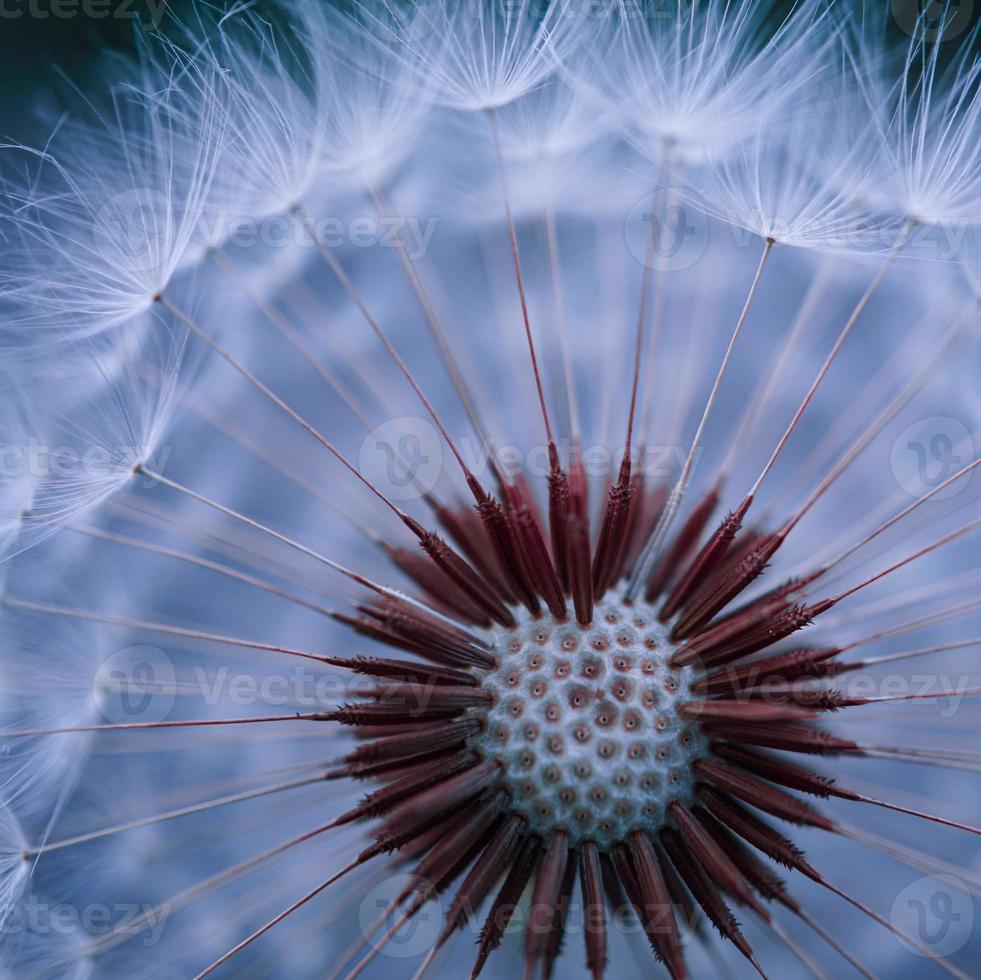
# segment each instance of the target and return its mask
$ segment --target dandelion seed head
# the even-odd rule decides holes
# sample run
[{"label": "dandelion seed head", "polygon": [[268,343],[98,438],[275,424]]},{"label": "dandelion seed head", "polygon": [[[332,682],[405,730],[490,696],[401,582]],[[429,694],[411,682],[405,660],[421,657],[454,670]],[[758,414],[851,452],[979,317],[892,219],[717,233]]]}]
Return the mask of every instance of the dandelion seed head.
[{"label": "dandelion seed head", "polygon": [[575,7],[564,0],[544,7],[533,0],[521,0],[503,5],[447,0],[410,4],[401,17],[395,4],[385,4],[398,26],[380,31],[382,37],[391,36],[402,47],[404,59],[424,81],[436,102],[464,111],[499,109],[535,89],[553,73],[556,62],[576,41],[571,29],[573,20],[562,16],[565,7]]},{"label": "dandelion seed head", "polygon": [[[160,93],[174,89],[173,74],[179,72],[165,52],[144,62],[134,80],[111,90],[107,106],[88,104],[78,116],[63,120],[45,146],[38,148],[7,146],[3,152],[12,174],[2,183],[8,227],[18,241],[0,285],[11,304],[10,321],[47,343],[53,339],[89,337],[124,324],[146,311],[185,261],[204,216],[223,138],[213,99],[198,109],[189,123],[187,104],[178,93],[169,99]],[[73,161],[88,154],[100,161],[97,167],[77,168]]]},{"label": "dandelion seed head", "polygon": [[[867,191],[882,207],[890,207],[923,224],[941,226],[979,220],[978,202],[981,191],[978,184],[981,119],[981,64],[971,39],[977,37],[977,27],[949,61],[943,58],[943,45],[934,42],[927,13],[922,11],[897,62],[860,48],[870,40],[860,32],[854,42],[860,49],[849,61],[856,91],[863,97],[866,118],[871,118],[878,154],[877,166],[867,183]],[[954,6],[944,3],[935,20],[941,25],[953,15]]]},{"label": "dandelion seed head", "polygon": [[667,146],[676,158],[697,163],[724,153],[791,102],[796,90],[824,72],[823,56],[831,35],[819,3],[798,4],[794,17],[787,19],[769,39],[760,30],[771,5],[765,0],[735,5],[714,1],[703,4],[677,5],[676,10],[659,3],[606,4],[585,56],[576,59],[571,73],[577,84],[617,109],[641,146],[657,158],[663,158]]},{"label": "dandelion seed head", "polygon": [[[969,864],[977,836],[962,789],[976,774],[978,604],[977,306],[973,232],[927,263],[917,237],[969,219],[976,74],[971,36],[945,69],[919,32],[894,60],[881,39],[886,13],[851,20],[823,3],[724,3],[358,3],[343,12],[308,1],[207,9],[140,44],[137,62],[107,61],[110,96],[63,122],[37,150],[12,149],[2,195],[4,432],[0,494],[0,904],[139,902],[137,919],[2,948],[3,970],[22,975],[291,975],[507,971],[505,946],[521,945],[525,977],[625,975],[626,922],[672,978],[741,971],[902,973],[919,954],[959,978],[973,951],[969,935],[938,947],[907,914],[927,875],[963,882],[943,891],[963,924],[981,887]],[[98,217],[115,193],[136,208]]]}]

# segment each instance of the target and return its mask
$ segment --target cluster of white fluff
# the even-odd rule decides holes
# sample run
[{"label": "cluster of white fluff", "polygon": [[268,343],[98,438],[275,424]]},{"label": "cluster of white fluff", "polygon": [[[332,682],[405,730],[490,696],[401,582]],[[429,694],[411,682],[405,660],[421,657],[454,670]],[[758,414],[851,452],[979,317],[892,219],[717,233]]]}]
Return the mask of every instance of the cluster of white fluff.
[{"label": "cluster of white fluff", "polygon": [[[800,503],[883,408],[897,406],[789,542],[777,564],[788,573],[840,552],[914,499],[895,446],[944,437],[962,466],[977,453],[981,198],[981,67],[975,30],[952,37],[920,20],[904,35],[881,4],[704,0],[484,0],[356,3],[348,13],[319,0],[233,4],[141,37],[137,58],[109,60],[34,146],[4,145],[0,165],[0,801],[0,976],[19,977],[192,976],[356,854],[361,831],[351,826],[272,853],[352,805],[361,787],[312,781],[280,792],[272,787],[318,773],[344,746],[331,726],[299,723],[99,731],[129,721],[226,719],[308,712],[307,686],[344,702],[350,677],[282,652],[362,653],[353,636],[326,616],[365,594],[345,570],[411,593],[413,586],[389,566],[385,546],[414,546],[395,516],[337,457],[341,453],[421,521],[428,509],[387,471],[381,446],[421,445],[441,498],[462,501],[460,470],[377,332],[384,332],[455,439],[472,448],[509,447],[541,466],[543,438],[509,245],[509,207],[547,398],[562,446],[623,447],[638,297],[649,290],[636,443],[655,450],[659,478],[676,480],[764,248],[772,253],[682,491],[709,487],[723,462],[737,492],[752,484],[857,302],[863,313],[759,496],[776,516]],[[979,624],[977,548],[969,537],[914,564],[823,622],[815,642],[847,642],[921,613],[923,647],[966,638]],[[911,879],[953,861],[976,895],[981,856],[970,840],[890,814],[843,812],[867,834],[899,840],[876,851],[802,832],[802,842],[888,916],[890,902]],[[322,976],[348,953],[398,866],[388,865],[309,903],[241,955],[236,976]],[[858,581],[977,514],[977,475],[841,563],[841,585]],[[949,719],[930,701],[867,709],[864,741],[951,749],[975,745],[978,717],[967,702]],[[978,775],[884,759],[875,779],[906,801],[942,800],[953,817]],[[869,922],[848,933],[850,946],[883,976],[908,967],[910,952]],[[802,888],[811,910],[833,931],[856,915],[824,891]],[[617,978],[650,974],[637,936],[624,938],[612,967]],[[957,650],[929,660],[929,670],[974,678],[968,656]],[[472,944],[460,940],[443,967],[449,977],[468,974]],[[791,954],[757,935],[773,975],[788,975]],[[676,248],[649,252],[651,221],[677,232]],[[715,975],[711,958],[692,943],[694,975]],[[560,975],[586,975],[573,941]],[[416,966],[380,957],[378,976]],[[519,970],[507,943],[495,970]],[[593,477],[597,508],[610,470]],[[909,650],[908,634],[879,649]]]}]

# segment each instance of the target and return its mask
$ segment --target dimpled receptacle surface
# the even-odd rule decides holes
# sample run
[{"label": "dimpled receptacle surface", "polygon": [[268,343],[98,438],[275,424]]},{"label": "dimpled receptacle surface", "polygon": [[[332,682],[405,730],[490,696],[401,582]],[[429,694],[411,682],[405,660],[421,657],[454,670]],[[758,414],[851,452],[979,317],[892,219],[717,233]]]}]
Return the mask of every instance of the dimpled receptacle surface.
[{"label": "dimpled receptacle surface", "polygon": [[678,705],[689,697],[690,671],[671,669],[667,662],[673,650],[665,629],[646,606],[626,605],[612,592],[596,606],[592,625],[582,628],[572,616],[559,623],[546,614],[536,621],[525,612],[516,628],[495,630],[494,641],[501,664],[486,676],[482,685],[496,695],[478,745],[485,757],[501,762],[513,809],[527,819],[531,828],[544,835],[557,828],[565,828],[573,846],[590,839],[606,850],[636,828],[656,829],[663,823],[666,807],[673,800],[691,803],[693,786],[691,762],[705,751],[705,739],[696,725],[679,717]]}]

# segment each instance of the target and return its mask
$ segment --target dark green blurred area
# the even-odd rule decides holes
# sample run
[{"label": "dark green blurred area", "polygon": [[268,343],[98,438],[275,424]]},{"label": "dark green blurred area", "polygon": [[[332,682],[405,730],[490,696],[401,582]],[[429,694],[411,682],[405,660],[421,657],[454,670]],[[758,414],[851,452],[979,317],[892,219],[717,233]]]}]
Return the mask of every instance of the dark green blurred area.
[{"label": "dark green blurred area", "polygon": [[191,0],[0,0],[0,136],[29,139],[36,134],[35,111],[39,106],[54,108],[59,104],[58,90],[66,85],[58,80],[58,72],[84,90],[94,67],[107,50],[128,51],[134,48],[136,34],[164,21],[172,13],[187,12],[192,6]]}]

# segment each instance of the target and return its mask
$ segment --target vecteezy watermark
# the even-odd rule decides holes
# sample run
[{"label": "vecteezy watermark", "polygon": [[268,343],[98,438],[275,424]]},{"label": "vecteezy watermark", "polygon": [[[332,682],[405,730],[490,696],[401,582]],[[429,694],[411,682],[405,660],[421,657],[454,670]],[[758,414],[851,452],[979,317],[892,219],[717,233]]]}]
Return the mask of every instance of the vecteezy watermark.
[{"label": "vecteezy watermark", "polygon": [[[447,458],[439,430],[427,419],[414,416],[402,416],[379,425],[362,440],[358,460],[361,473],[389,498],[398,501],[417,499],[434,487],[441,475]],[[486,475],[493,467],[510,476],[524,475],[544,478],[550,474],[549,447],[545,444],[523,447],[507,444],[489,444],[464,436],[455,439],[455,445],[469,471],[479,478]],[[681,471],[688,449],[680,444],[664,445],[649,443],[633,450],[633,469],[652,478],[667,479]],[[588,444],[577,447],[585,476],[592,478],[612,477],[618,472],[625,448]],[[568,440],[557,440],[557,449],[567,458],[572,446]]]},{"label": "vecteezy watermark", "polygon": [[[339,703],[369,697],[377,704],[397,709],[409,719],[427,713],[434,697],[440,694],[442,686],[430,682],[408,681],[396,685],[390,692],[379,694],[377,682],[369,677],[312,669],[298,664],[281,671],[234,670],[227,666],[208,668],[195,663],[181,667],[179,687],[185,702],[202,708],[229,707],[242,708],[260,706],[290,714],[314,713],[335,708]],[[166,720],[174,704],[178,670],[170,656],[157,647],[135,644],[113,654],[100,665],[93,680],[93,696],[104,718],[113,724],[152,723]]]},{"label": "vecteezy watermark", "polygon": [[426,254],[438,224],[438,218],[409,215],[365,215],[345,216],[329,215],[311,219],[310,225],[299,221],[290,212],[260,220],[249,216],[224,217],[220,228],[207,229],[208,222],[202,223],[209,241],[222,239],[235,248],[245,249],[257,247],[276,248],[293,247],[310,248],[318,245],[330,249],[346,248],[365,249],[375,247],[404,249],[407,256],[415,262]]},{"label": "vecteezy watermark", "polygon": [[[11,479],[30,477],[35,479],[76,480],[92,483],[104,478],[114,477],[122,470],[131,469],[135,460],[144,456],[143,451],[130,446],[89,446],[83,449],[72,446],[50,446],[33,437],[22,444],[0,446],[0,477]],[[172,447],[161,447],[149,457],[141,458],[146,468],[161,474],[169,458]],[[152,488],[157,482],[153,477],[141,475],[141,486]]]},{"label": "vecteezy watermark", "polygon": [[897,936],[898,942],[917,955],[931,957],[945,957],[956,953],[965,946],[972,934],[974,925],[974,909],[968,885],[953,875],[943,875],[919,877],[906,886],[897,896],[891,908],[890,921],[893,926],[921,944],[916,946]]},{"label": "vecteezy watermark", "polygon": [[407,906],[401,899],[422,889],[424,883],[416,876],[405,872],[389,877],[375,885],[363,898],[358,909],[358,922],[363,937],[370,942],[382,935],[389,936],[382,951],[385,956],[401,959],[414,957],[431,950],[443,927],[443,909],[438,900],[429,902],[405,921],[400,921]]},{"label": "vecteezy watermark", "polygon": [[[264,217],[216,209],[214,214],[197,216],[194,231],[200,243],[220,243],[236,250],[303,248],[342,249],[401,248],[413,262],[423,257],[429,249],[438,224],[437,217],[397,214],[336,214],[313,216],[306,222],[290,211]],[[91,228],[92,239],[96,252],[110,265],[134,276],[150,276],[165,269],[172,260],[174,246],[188,230],[184,226],[185,218],[172,199],[154,187],[131,187],[109,197],[93,214]]]},{"label": "vecteezy watermark", "polygon": [[653,193],[642,198],[628,212],[624,225],[624,234],[629,251],[637,261],[656,271],[670,272],[688,269],[697,263],[704,253],[708,239],[708,220],[705,215],[682,200],[678,192],[673,187],[660,187]]},{"label": "vecteezy watermark", "polygon": [[955,39],[963,34],[972,23],[975,11],[974,0],[905,0],[890,0],[890,8],[894,20],[901,30],[911,37],[921,38],[928,42],[943,42]]},{"label": "vecteezy watermark", "polygon": [[913,497],[917,498],[936,490],[932,499],[940,500],[952,497],[962,492],[971,481],[971,475],[952,482],[941,490],[936,489],[948,480],[973,457],[973,444],[969,430],[961,420],[946,416],[935,416],[918,420],[907,427],[894,441],[890,455],[890,465],[897,483]]},{"label": "vecteezy watermark", "polygon": [[477,935],[491,922],[502,936],[551,933],[557,911],[562,915],[564,936],[570,938],[588,935],[597,929],[619,937],[666,934],[672,923],[678,927],[680,941],[683,946],[690,942],[703,915],[697,906],[687,909],[681,905],[660,903],[624,904],[612,909],[583,902],[572,896],[566,896],[559,909],[551,903],[503,903],[488,910],[460,895],[453,903],[454,919],[446,921],[446,911],[436,894],[413,915],[405,915],[412,906],[410,896],[425,894],[429,883],[410,873],[401,872],[387,878],[373,887],[359,905],[358,920],[363,939],[370,944],[379,943],[379,955],[400,959],[414,957],[430,951],[446,925]]},{"label": "vecteezy watermark", "polygon": [[391,500],[399,501],[416,500],[435,487],[442,470],[442,440],[435,426],[426,419],[405,416],[384,422],[371,430],[362,442],[358,457],[360,471]]},{"label": "vecteezy watermark", "polygon": [[791,682],[777,670],[770,674],[765,664],[724,667],[718,676],[731,684],[731,692],[726,696],[736,700],[750,700],[757,704],[806,706],[815,703],[820,704],[822,696],[827,695],[835,701],[860,703],[879,700],[893,701],[916,700],[929,705],[941,720],[948,720],[957,714],[965,698],[975,691],[971,674],[923,673],[903,674],[899,673],[879,674],[860,672],[836,677],[834,691],[826,691],[814,688],[814,680],[819,674],[818,666],[825,660],[831,660],[830,656],[823,658],[816,657],[811,663],[811,671]]},{"label": "vecteezy watermark", "polygon": [[176,672],[171,658],[159,648],[145,645],[133,645],[118,651],[108,657],[100,664],[93,679],[93,698],[103,717],[111,724],[153,723],[164,721],[173,709],[176,693]]},{"label": "vecteezy watermark", "polygon": [[152,274],[162,270],[169,259],[169,244],[175,227],[179,225],[179,221],[173,220],[173,204],[166,195],[154,188],[131,188],[110,197],[94,214],[92,224],[92,237],[97,252],[111,265],[118,266],[121,272],[133,274]]},{"label": "vecteezy watermark", "polygon": [[[302,709],[322,709],[335,706],[339,701],[370,694],[377,685],[369,678],[338,674],[313,672],[297,664],[286,672],[271,672],[258,675],[253,672],[235,672],[224,666],[210,672],[197,663],[191,670],[191,684],[194,692],[208,707],[223,704],[245,707],[258,705]],[[424,684],[410,690],[410,701],[407,705],[407,713],[412,713],[414,707],[425,709],[427,689]]]},{"label": "vecteezy watermark", "polygon": [[0,928],[0,938],[13,942],[26,935],[42,937],[61,936],[70,937],[77,936],[80,930],[91,937],[141,935],[140,943],[144,946],[155,946],[161,938],[169,909],[165,906],[155,906],[144,903],[91,903],[81,906],[66,902],[46,903],[33,895],[13,906]]},{"label": "vecteezy watermark", "polygon": [[112,20],[139,21],[144,23],[148,31],[158,29],[168,8],[169,0],[0,0],[0,20],[62,20],[66,21],[82,19],[95,21]]}]

